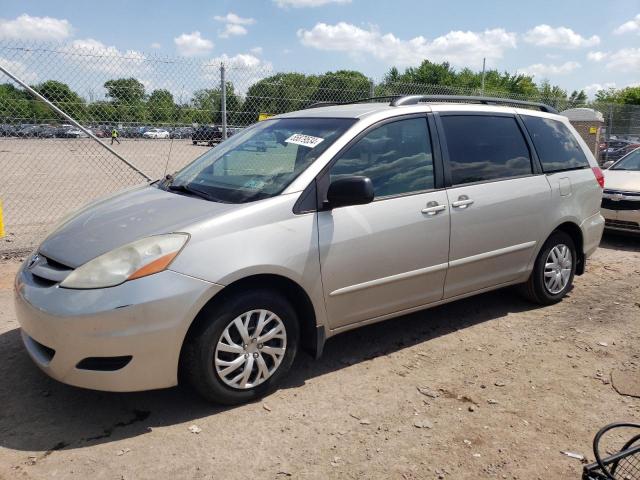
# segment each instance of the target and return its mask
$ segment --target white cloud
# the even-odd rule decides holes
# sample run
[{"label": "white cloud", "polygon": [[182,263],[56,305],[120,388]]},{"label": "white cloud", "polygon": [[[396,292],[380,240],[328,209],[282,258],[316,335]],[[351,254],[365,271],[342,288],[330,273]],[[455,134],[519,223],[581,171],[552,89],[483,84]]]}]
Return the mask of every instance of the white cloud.
[{"label": "white cloud", "polygon": [[232,56],[225,54],[212,58],[205,63],[203,67],[204,71],[204,78],[214,83],[220,79],[220,65],[224,64],[227,71],[227,78],[233,82],[236,93],[245,94],[248,88],[253,84],[261,79],[273,74],[273,68],[271,62],[265,61],[251,54],[245,53]]},{"label": "white cloud", "polygon": [[255,24],[255,19],[242,17],[230,11],[226,16],[214,16],[214,20],[225,23],[225,29],[219,33],[219,38],[228,38],[232,36],[238,36],[245,35],[249,32],[245,26]]},{"label": "white cloud", "polygon": [[58,19],[50,17],[37,17],[24,14],[12,20],[0,19],[0,38],[18,40],[55,41],[64,40],[72,35],[72,25],[65,19]]},{"label": "white cloud", "polygon": [[277,5],[282,8],[291,7],[297,8],[310,7],[317,7],[329,4],[342,4],[351,3],[351,0],[273,0]]},{"label": "white cloud", "polygon": [[260,55],[263,53],[263,48],[261,47],[255,47],[250,50],[253,54]]},{"label": "white cloud", "polygon": [[586,38],[575,32],[571,29],[566,27],[553,27],[543,24],[535,27],[524,34],[524,40],[528,43],[538,46],[547,47],[553,47],[571,49],[594,46],[600,44],[600,38],[596,35]]},{"label": "white cloud", "polygon": [[244,26],[236,24],[226,24],[225,30],[219,33],[219,38],[228,38],[232,36],[237,36],[246,35],[248,32]]},{"label": "white cloud", "polygon": [[608,82],[603,84],[597,83],[590,84],[584,87],[583,89],[588,96],[592,96],[596,93],[601,90],[605,90],[609,88],[615,88],[617,83],[613,82]]},{"label": "white cloud", "polygon": [[251,18],[243,18],[232,12],[230,12],[224,16],[214,16],[215,20],[223,23],[227,23],[239,25],[251,25],[255,23],[255,19]]},{"label": "white cloud", "polygon": [[588,60],[596,62],[599,62],[606,58],[609,55],[605,52],[599,51],[590,51],[592,52],[588,52],[587,57]]},{"label": "white cloud", "polygon": [[609,69],[613,69],[625,72],[636,72],[640,71],[640,48],[625,48],[607,56],[608,60],[606,67]]},{"label": "white cloud", "polygon": [[0,57],[0,63],[9,71],[25,82],[31,84],[35,83],[38,79],[37,74],[28,68],[23,62],[19,61],[10,60],[4,57]]},{"label": "white cloud", "polygon": [[213,42],[202,37],[198,30],[188,34],[184,33],[173,39],[178,51],[181,55],[189,57],[203,55],[208,53],[212,50],[214,46]]},{"label": "white cloud", "polygon": [[481,65],[484,56],[490,62],[503,57],[504,50],[516,47],[516,35],[499,28],[476,32],[451,31],[445,35],[429,40],[421,36],[402,41],[391,33],[382,34],[375,26],[368,30],[343,22],[333,25],[318,23],[310,30],[298,30],[297,35],[303,45],[321,50],[347,52],[353,54],[369,54],[387,63],[401,66],[416,65],[427,59],[437,62],[448,61],[455,65]]},{"label": "white cloud", "polygon": [[577,62],[573,61],[569,61],[559,65],[551,64],[540,64],[542,63],[535,64],[519,69],[517,72],[538,77],[544,77],[561,75],[565,75],[570,73],[577,69],[581,68],[581,65]]},{"label": "white cloud", "polygon": [[640,35],[640,14],[639,14],[630,21],[624,23],[616,28],[613,33],[617,35],[621,35],[623,34],[636,32]]},{"label": "white cloud", "polygon": [[[124,75],[140,72],[146,59],[145,55],[138,51],[132,50],[121,51],[114,46],[108,46],[95,39],[88,38],[75,40],[64,47],[63,50],[68,56],[68,60],[87,69],[104,72],[113,75],[119,74]],[[118,57],[117,61],[112,57]]]},{"label": "white cloud", "polygon": [[152,42],[154,43],[150,43],[152,44],[150,45],[152,49],[159,49],[161,48],[161,44],[158,42]]}]

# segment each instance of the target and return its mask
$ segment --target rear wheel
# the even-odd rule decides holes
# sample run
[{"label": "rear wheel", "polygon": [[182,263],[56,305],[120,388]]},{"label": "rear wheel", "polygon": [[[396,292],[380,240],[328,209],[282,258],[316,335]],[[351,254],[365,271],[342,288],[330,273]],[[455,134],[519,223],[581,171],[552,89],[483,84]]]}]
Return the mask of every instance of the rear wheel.
[{"label": "rear wheel", "polygon": [[226,404],[238,404],[257,399],[275,389],[290,368],[297,351],[299,332],[295,311],[288,301],[277,293],[266,289],[232,296],[220,304],[203,310],[198,326],[188,337],[183,354],[182,363],[183,373],[188,381],[202,396],[211,401]]},{"label": "rear wheel", "polygon": [[561,300],[571,288],[576,269],[577,254],[573,240],[566,232],[556,231],[546,241],[536,259],[533,271],[527,282],[523,287],[525,296],[531,301],[544,305],[552,304]]}]

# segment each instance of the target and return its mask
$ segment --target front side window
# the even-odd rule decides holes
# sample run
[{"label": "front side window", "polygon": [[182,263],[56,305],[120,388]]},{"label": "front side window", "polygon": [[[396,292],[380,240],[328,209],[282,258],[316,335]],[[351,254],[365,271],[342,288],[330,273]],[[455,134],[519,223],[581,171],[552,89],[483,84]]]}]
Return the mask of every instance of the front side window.
[{"label": "front side window", "polygon": [[453,185],[517,177],[532,174],[532,169],[530,153],[525,140],[515,118],[506,116],[464,115],[445,115],[441,117],[444,128]]},{"label": "front side window", "polygon": [[346,151],[331,168],[330,173],[331,181],[345,176],[365,176],[370,178],[374,187],[375,198],[427,190],[434,188],[433,155],[426,118],[413,118],[388,123],[369,132]]},{"label": "front side window", "polygon": [[621,170],[636,171],[640,171],[640,148],[634,151],[623,158],[610,168],[612,170]]},{"label": "front side window", "polygon": [[568,127],[560,121],[547,118],[527,115],[522,115],[522,119],[531,138],[545,173],[584,168],[589,166],[588,160],[578,142]]},{"label": "front side window", "polygon": [[176,174],[167,189],[197,192],[214,201],[229,203],[242,203],[254,201],[278,195],[301,173],[310,165],[352,125],[357,121],[347,118],[288,118],[266,120],[244,130],[207,152]]}]

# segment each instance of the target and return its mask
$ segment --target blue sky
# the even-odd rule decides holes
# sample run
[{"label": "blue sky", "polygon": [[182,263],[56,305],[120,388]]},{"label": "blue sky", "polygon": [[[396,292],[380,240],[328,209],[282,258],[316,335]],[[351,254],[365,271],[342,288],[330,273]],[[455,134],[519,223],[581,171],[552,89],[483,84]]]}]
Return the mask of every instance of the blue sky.
[{"label": "blue sky", "polygon": [[599,87],[613,86],[621,87],[640,83],[640,0],[564,0],[527,2],[499,0],[492,1],[328,0],[274,0],[164,1],[142,2],[111,0],[103,2],[36,0],[0,0],[0,39],[50,40],[72,42],[97,48],[114,48],[121,52],[130,51],[207,59],[223,57],[249,67],[317,73],[346,68],[359,70],[374,78],[380,78],[393,64],[402,68],[418,64],[423,57],[437,62],[447,59],[458,67],[468,66],[479,69],[485,56],[489,66],[512,72],[534,73],[537,81],[546,78],[568,90],[586,88],[591,95]]}]

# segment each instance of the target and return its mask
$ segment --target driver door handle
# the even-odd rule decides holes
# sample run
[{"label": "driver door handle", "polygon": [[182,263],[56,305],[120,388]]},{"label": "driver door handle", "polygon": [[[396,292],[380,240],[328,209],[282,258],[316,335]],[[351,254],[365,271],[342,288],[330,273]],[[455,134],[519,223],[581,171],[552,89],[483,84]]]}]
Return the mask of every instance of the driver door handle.
[{"label": "driver door handle", "polygon": [[435,203],[437,202],[429,202],[426,208],[425,208],[420,211],[424,214],[431,215],[435,215],[440,212],[445,210],[447,206],[440,204]]}]

